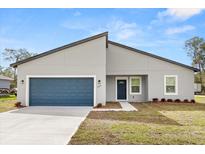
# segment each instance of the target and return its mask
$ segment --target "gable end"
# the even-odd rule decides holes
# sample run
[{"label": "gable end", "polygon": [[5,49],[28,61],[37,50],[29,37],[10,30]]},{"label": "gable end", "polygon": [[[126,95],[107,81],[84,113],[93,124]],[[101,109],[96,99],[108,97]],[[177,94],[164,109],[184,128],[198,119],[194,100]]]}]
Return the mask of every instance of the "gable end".
[{"label": "gable end", "polygon": [[194,72],[198,72],[199,70],[199,69],[183,64],[169,59],[158,56],[144,51],[133,48],[119,43],[108,40],[108,44],[109,43],[116,46],[127,49],[131,51],[137,52],[137,53],[152,57],[153,58],[154,58],[167,62],[183,67],[189,69],[193,70]]},{"label": "gable end", "polygon": [[59,47],[42,53],[31,57],[17,62],[15,63],[10,64],[11,67],[17,67],[19,65],[30,61],[33,60],[49,55],[55,53],[64,49],[65,49],[76,46],[83,43],[96,39],[97,39],[104,36],[106,37],[106,49],[108,46],[108,32],[105,32],[103,33],[89,37],[75,42]]}]

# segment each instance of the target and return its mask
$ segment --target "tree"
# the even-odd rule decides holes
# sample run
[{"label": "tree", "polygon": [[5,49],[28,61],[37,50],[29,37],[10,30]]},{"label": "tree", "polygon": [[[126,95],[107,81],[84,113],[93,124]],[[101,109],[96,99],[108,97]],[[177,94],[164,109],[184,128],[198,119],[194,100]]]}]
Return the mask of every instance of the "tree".
[{"label": "tree", "polygon": [[[3,55],[5,60],[10,62],[12,63],[17,62],[30,57],[36,55],[36,53],[34,53],[30,52],[23,48],[17,49],[12,49],[6,48],[3,53]],[[17,80],[16,69],[15,67],[13,72],[12,68],[8,67],[10,68],[7,68],[3,71],[5,76],[11,77],[14,78],[14,85],[15,87]]]},{"label": "tree", "polygon": [[12,78],[14,77],[14,70],[10,67],[6,68],[5,68],[2,73],[2,75]]},{"label": "tree", "polygon": [[[185,42],[185,49],[187,50],[187,54],[190,58],[191,56],[192,61],[192,65],[200,70],[199,75],[199,79],[201,84],[203,83],[202,78],[203,78],[202,75],[204,71],[205,73],[205,42],[203,38],[198,37],[194,37],[190,39]],[[202,89],[203,90],[204,90],[203,86]]]},{"label": "tree", "polygon": [[205,59],[205,50],[203,48],[204,43],[205,43],[203,38],[195,37],[194,37],[190,39],[185,42],[185,48],[188,52],[187,51],[188,57],[189,55],[192,59],[192,65],[196,67],[201,71],[204,71],[205,70],[204,65],[205,67],[204,63]]},{"label": "tree", "polygon": [[3,55],[5,58],[5,60],[12,62],[17,62],[30,57],[36,55],[35,53],[32,53],[28,51],[25,49],[20,49],[22,48],[18,49],[10,49],[6,48],[3,53]]},{"label": "tree", "polygon": [[4,73],[3,72],[3,68],[4,67],[0,66],[0,74]]},{"label": "tree", "polygon": [[[14,71],[11,67],[5,68],[1,66],[0,67],[0,75],[1,75],[12,78],[14,77]],[[15,80],[13,80],[10,85],[10,88],[12,88],[16,87],[16,83]]]}]

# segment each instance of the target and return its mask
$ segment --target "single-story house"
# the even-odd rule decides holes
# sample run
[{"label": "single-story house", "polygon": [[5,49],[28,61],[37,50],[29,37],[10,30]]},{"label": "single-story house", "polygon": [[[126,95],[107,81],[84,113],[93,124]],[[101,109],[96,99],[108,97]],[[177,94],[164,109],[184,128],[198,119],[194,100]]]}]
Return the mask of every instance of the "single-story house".
[{"label": "single-story house", "polygon": [[134,102],[149,101],[154,98],[179,99],[194,99],[194,72],[199,70],[192,67],[149,53],[115,42],[108,40],[108,31],[64,46],[59,47],[21,61],[11,64],[11,66],[17,68],[18,77],[17,82],[18,92],[17,99],[25,105],[29,106],[94,106],[100,103],[104,104],[108,101],[125,101]]},{"label": "single-story house", "polygon": [[13,81],[13,79],[2,75],[0,75],[0,88],[8,88],[9,90],[10,86],[11,81]]}]

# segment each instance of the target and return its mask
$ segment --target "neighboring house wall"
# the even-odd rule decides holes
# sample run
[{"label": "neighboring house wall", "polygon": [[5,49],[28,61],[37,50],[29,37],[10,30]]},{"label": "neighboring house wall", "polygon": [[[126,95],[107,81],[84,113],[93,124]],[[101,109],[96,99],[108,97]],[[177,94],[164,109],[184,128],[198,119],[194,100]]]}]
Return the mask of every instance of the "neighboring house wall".
[{"label": "neighboring house wall", "polygon": [[[110,44],[107,46],[109,46],[107,50],[106,69],[106,74],[109,75],[148,75],[148,100],[151,100],[153,98],[168,98],[177,99],[175,98],[184,99],[193,99],[194,97],[194,74],[192,70],[164,61],[148,56],[114,45]],[[178,95],[164,95],[164,75],[177,75],[178,77]]]},{"label": "neighboring house wall", "polygon": [[194,83],[194,92],[199,92],[197,93],[201,92],[201,91],[202,87],[201,89],[202,85],[203,84],[198,83]]},{"label": "neighboring house wall", "polygon": [[10,88],[10,81],[8,80],[1,80],[0,78],[0,88]]},{"label": "neighboring house wall", "polygon": [[[26,75],[54,75],[58,76],[65,75],[96,75],[96,82],[101,79],[101,86],[97,85],[96,90],[96,103],[100,103],[105,104],[106,98],[106,45],[105,47],[106,41],[106,37],[104,36],[97,39],[92,40],[88,42],[72,47],[63,50],[31,61],[26,63],[18,65],[18,77],[17,81],[18,91],[17,99],[25,105],[26,98]],[[21,80],[24,80],[24,84],[21,83]]]},{"label": "neighboring house wall", "polygon": [[[142,85],[141,89],[141,91],[142,89],[141,94],[130,94],[130,77],[132,76],[126,76],[124,77],[128,77],[128,100],[131,102],[143,101],[147,101],[148,99],[147,90],[148,92],[147,86],[148,82],[147,84],[147,76],[144,75],[139,77],[143,78],[142,79],[141,87]],[[115,76],[107,76],[106,79],[107,84],[106,87],[106,101],[116,101],[116,77],[123,77],[121,76],[117,76],[113,75]],[[138,76],[137,74],[134,76]]]}]

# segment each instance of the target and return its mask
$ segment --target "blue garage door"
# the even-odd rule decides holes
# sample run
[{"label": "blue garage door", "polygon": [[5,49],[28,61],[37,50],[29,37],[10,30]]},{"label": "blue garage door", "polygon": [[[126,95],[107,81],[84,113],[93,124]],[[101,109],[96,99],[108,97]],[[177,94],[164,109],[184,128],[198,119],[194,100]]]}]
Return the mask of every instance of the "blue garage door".
[{"label": "blue garage door", "polygon": [[29,102],[30,106],[93,106],[93,78],[30,78]]}]

